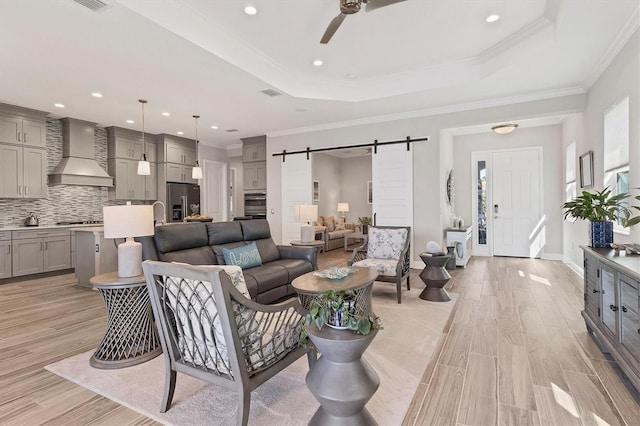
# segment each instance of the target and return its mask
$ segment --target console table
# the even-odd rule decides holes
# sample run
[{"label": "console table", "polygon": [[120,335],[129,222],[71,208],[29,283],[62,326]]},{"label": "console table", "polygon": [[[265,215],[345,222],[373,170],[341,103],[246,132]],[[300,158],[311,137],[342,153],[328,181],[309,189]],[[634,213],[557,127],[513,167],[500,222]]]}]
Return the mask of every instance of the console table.
[{"label": "console table", "polygon": [[[321,405],[310,421],[309,425],[348,424],[375,425],[375,421],[365,407],[366,404],[379,387],[379,377],[367,361],[361,356],[377,334],[377,330],[373,330],[366,336],[358,335],[346,330],[338,330],[325,326],[320,330],[313,323],[305,328],[310,339],[322,354],[306,376],[306,385]],[[315,276],[312,271],[293,280],[292,285],[298,293],[302,305],[307,309],[315,296],[320,293],[331,290],[337,291],[352,290],[356,292],[355,302],[356,310],[361,309],[371,312],[371,287],[378,275],[376,270],[369,268],[358,268],[358,271],[342,279],[330,279]]]},{"label": "console table", "polygon": [[640,391],[640,320],[639,316],[640,294],[640,255],[627,255],[624,251],[616,252],[612,249],[597,249],[581,246],[584,256],[584,294],[585,306],[582,314],[588,331],[596,337],[604,351],[611,355],[636,389]]},{"label": "console table", "polygon": [[163,352],[154,322],[149,296],[144,275],[127,278],[118,277],[117,271],[94,276],[89,282],[103,297],[107,311],[107,326],[104,337],[90,360],[90,366],[101,369],[116,369],[136,365],[154,358]]}]

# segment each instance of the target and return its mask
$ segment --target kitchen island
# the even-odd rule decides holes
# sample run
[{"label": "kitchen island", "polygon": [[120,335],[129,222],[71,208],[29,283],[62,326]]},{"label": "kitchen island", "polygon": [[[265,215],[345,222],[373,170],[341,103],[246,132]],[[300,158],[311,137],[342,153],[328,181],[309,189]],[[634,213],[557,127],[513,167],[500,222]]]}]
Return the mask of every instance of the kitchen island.
[{"label": "kitchen island", "polygon": [[100,226],[91,226],[93,227],[73,228],[75,232],[75,271],[79,286],[92,288],[90,281],[92,277],[111,272],[117,271],[117,247],[113,240],[105,240],[104,235],[104,227]]}]

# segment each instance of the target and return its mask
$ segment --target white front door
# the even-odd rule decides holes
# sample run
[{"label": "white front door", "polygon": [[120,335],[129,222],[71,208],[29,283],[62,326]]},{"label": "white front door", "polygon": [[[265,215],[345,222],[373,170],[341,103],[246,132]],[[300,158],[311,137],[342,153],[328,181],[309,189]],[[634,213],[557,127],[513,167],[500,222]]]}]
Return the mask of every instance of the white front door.
[{"label": "white front door", "polygon": [[413,148],[407,150],[407,144],[383,145],[377,148],[377,154],[372,152],[372,169],[373,203],[374,224],[384,226],[413,226]]},{"label": "white front door", "polygon": [[200,182],[204,184],[203,200],[204,206],[200,213],[212,218],[214,222],[228,220],[227,195],[227,163],[209,160],[205,160],[203,164],[203,180]]},{"label": "white front door", "polygon": [[282,216],[282,244],[287,244],[291,241],[296,240],[300,240],[300,231],[301,223],[296,222],[295,217],[295,205],[312,204],[312,160],[307,160],[305,155],[292,155],[286,157],[286,161],[282,163],[281,172]]},{"label": "white front door", "polygon": [[527,257],[540,257],[544,241],[544,234],[541,173],[542,147],[517,150],[493,152],[491,156],[491,192],[490,196],[491,202],[488,213],[492,217],[493,231],[493,255],[498,256]]}]

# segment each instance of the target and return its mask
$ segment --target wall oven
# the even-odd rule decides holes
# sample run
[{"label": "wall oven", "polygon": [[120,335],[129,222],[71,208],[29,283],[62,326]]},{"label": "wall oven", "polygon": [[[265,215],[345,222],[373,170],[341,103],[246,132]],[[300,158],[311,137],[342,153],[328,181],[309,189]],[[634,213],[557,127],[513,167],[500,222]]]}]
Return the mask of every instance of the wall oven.
[{"label": "wall oven", "polygon": [[259,218],[266,219],[266,192],[253,192],[249,193],[244,193],[244,212],[245,216],[250,216],[253,218]]}]

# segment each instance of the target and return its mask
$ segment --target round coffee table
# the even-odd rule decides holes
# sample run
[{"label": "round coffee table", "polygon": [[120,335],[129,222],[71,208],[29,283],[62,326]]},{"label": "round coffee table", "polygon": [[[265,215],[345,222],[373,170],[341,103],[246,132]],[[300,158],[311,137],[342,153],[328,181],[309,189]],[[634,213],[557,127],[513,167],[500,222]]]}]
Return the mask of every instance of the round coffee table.
[{"label": "round coffee table", "polygon": [[426,266],[420,275],[421,280],[425,283],[426,287],[419,296],[421,299],[436,302],[446,302],[451,300],[449,295],[443,287],[448,282],[451,277],[447,270],[444,267],[451,256],[446,255],[438,256],[432,256],[426,253],[421,253],[420,256]]}]

